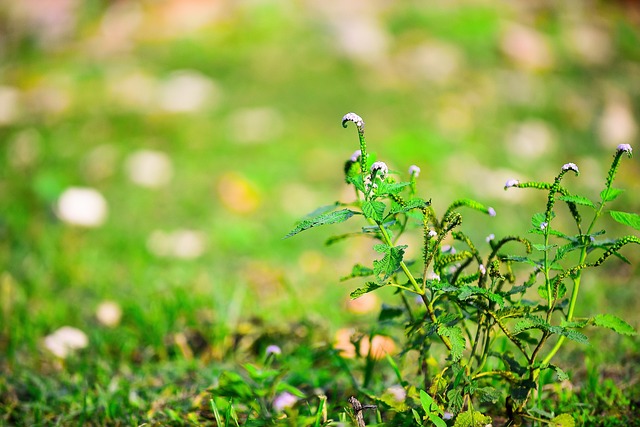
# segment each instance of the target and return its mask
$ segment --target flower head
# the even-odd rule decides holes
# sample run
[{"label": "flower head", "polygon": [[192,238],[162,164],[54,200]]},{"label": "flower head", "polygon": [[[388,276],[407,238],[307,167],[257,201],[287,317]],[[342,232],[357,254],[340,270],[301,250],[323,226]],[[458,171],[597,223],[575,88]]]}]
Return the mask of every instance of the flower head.
[{"label": "flower head", "polygon": [[619,144],[617,147],[617,152],[626,152],[630,158],[632,155],[632,148],[630,144]]},{"label": "flower head", "polygon": [[377,173],[380,178],[381,179],[385,179],[384,178],[388,173],[388,168],[387,166],[384,162],[378,161],[374,163],[373,163],[370,169],[370,170],[372,174]]},{"label": "flower head", "polygon": [[504,188],[506,189],[508,188],[517,186],[520,183],[519,180],[513,179],[509,179],[505,184]]},{"label": "flower head", "polygon": [[273,401],[273,407],[275,411],[280,412],[287,408],[293,407],[298,400],[297,397],[290,393],[285,391],[276,396]]},{"label": "flower head", "polygon": [[351,162],[357,162],[359,159],[361,155],[361,150],[359,149],[355,151],[354,152],[351,156],[350,159]]},{"label": "flower head", "polygon": [[273,355],[280,355],[282,352],[280,347],[276,345],[268,345],[265,351],[266,356]]},{"label": "flower head", "polygon": [[489,207],[487,211],[488,211],[488,213],[491,217],[495,217],[496,216],[496,212],[494,208],[490,207]]},{"label": "flower head", "polygon": [[358,115],[355,113],[351,112],[346,114],[345,114],[342,119],[342,126],[346,128],[346,124],[350,121],[354,123],[358,128],[359,132],[363,132],[364,130],[364,124],[365,124],[362,118]]},{"label": "flower head", "polygon": [[408,172],[410,176],[414,177],[418,177],[421,171],[421,170],[418,166],[414,165],[411,165],[409,168]]},{"label": "flower head", "polygon": [[562,166],[562,170],[565,171],[572,170],[576,173],[580,173],[579,172],[577,165],[574,163],[567,163]]}]

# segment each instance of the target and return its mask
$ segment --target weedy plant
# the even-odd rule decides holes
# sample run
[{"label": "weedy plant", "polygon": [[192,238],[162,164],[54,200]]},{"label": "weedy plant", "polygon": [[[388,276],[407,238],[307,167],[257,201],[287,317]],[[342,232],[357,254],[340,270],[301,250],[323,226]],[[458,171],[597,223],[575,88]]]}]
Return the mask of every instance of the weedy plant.
[{"label": "weedy plant", "polygon": [[[521,182],[509,179],[504,189],[535,189],[548,193],[545,211],[533,214],[527,238],[519,236],[489,237],[488,253],[482,254],[475,243],[461,229],[463,222],[462,207],[492,216],[496,214],[492,208],[466,198],[455,200],[442,215],[437,215],[429,200],[416,196],[416,178],[421,170],[416,166],[410,166],[407,180],[389,170],[385,163],[373,160],[367,151],[364,120],[353,112],[342,118],[343,127],[352,121],[357,129],[360,147],[345,164],[346,182],[355,188],[356,200],[350,203],[338,203],[318,209],[301,221],[286,237],[322,225],[340,223],[357,216],[367,222],[358,231],[330,238],[329,243],[362,234],[375,241],[374,248],[381,255],[371,266],[355,265],[349,277],[367,277],[365,284],[351,293],[352,299],[387,286],[395,289],[401,306],[385,309],[384,319],[395,318],[405,325],[406,338],[403,350],[419,350],[419,367],[425,367],[432,354],[446,354],[436,373],[422,368],[423,384],[405,385],[416,404],[409,414],[419,426],[429,422],[446,427],[445,417],[455,421],[456,426],[486,425],[491,420],[482,413],[483,405],[503,403],[510,425],[520,425],[527,419],[538,419],[530,409],[531,396],[539,383],[542,371],[553,370],[559,381],[568,378],[563,370],[550,362],[568,340],[584,344],[589,341],[582,331],[587,326],[607,327],[620,334],[631,335],[637,333],[631,326],[613,314],[599,314],[584,318],[576,316],[583,271],[598,266],[612,256],[628,261],[619,251],[626,245],[640,242],[634,234],[607,240],[599,224],[607,205],[622,192],[612,186],[622,158],[632,156],[632,147],[626,143],[618,146],[598,201],[573,194],[562,184],[568,175],[579,175],[578,167],[573,163],[566,163],[551,182]],[[405,259],[407,246],[397,243],[406,232],[421,233],[421,259]],[[640,215],[610,210],[611,219],[640,231]],[[562,231],[555,226],[558,209],[564,204],[575,227],[573,231]],[[571,415],[563,414],[546,420],[549,425],[574,425]],[[465,249],[455,251],[446,243],[452,240]]]}]

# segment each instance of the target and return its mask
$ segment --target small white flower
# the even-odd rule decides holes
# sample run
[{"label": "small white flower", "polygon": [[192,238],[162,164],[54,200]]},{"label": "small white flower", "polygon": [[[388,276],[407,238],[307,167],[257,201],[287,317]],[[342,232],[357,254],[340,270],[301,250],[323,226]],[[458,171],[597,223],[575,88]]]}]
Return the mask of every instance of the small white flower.
[{"label": "small white flower", "polygon": [[266,356],[272,355],[280,355],[282,352],[280,347],[276,345],[268,345],[265,351]]},{"label": "small white flower", "polygon": [[479,267],[479,273],[480,271],[481,275],[485,275],[486,273],[486,269],[484,265],[482,264],[480,264]]},{"label": "small white flower", "polygon": [[427,275],[428,279],[439,282],[441,280],[439,275],[434,272],[432,272]]},{"label": "small white flower", "polygon": [[630,144],[619,144],[617,147],[617,151],[620,152],[626,152],[630,157],[632,154],[632,148]]},{"label": "small white flower", "polygon": [[547,228],[548,224],[548,222],[542,222],[540,225],[540,229],[543,230]]},{"label": "small white flower", "polygon": [[410,176],[413,176],[418,177],[421,171],[421,170],[418,166],[414,165],[411,165],[408,171]]},{"label": "small white flower", "polygon": [[384,178],[388,173],[388,169],[387,165],[383,162],[382,161],[378,161],[374,163],[373,163],[370,169],[370,170],[372,174],[376,172],[380,179],[384,179]]},{"label": "small white flower", "polygon": [[513,179],[509,179],[505,184],[504,189],[516,186],[520,183],[519,180]]},{"label": "small white flower", "polygon": [[276,396],[273,401],[273,407],[275,411],[280,412],[284,410],[285,408],[289,408],[293,406],[298,401],[297,397],[290,393],[285,391]]},{"label": "small white flower", "polygon": [[389,387],[386,391],[393,397],[396,402],[403,402],[405,399],[407,394],[405,388],[400,385],[394,385]]},{"label": "small white flower", "polygon": [[354,152],[351,156],[350,159],[351,162],[357,162],[359,159],[361,155],[361,150],[359,149],[355,151]]},{"label": "small white flower", "polygon": [[85,227],[99,227],[106,221],[108,212],[108,205],[104,196],[95,189],[82,187],[70,187],[63,192],[57,202],[56,211],[57,216],[63,221],[69,224]]},{"label": "small white flower", "polygon": [[493,233],[489,235],[486,238],[486,242],[489,242],[495,239],[495,235]]},{"label": "small white flower", "polygon": [[490,207],[488,209],[488,213],[491,217],[495,217],[496,215],[496,210],[495,212],[494,208]]},{"label": "small white flower", "polygon": [[84,332],[76,328],[68,326],[64,326],[44,338],[44,346],[53,354],[61,358],[65,358],[74,351],[88,346],[88,337]]},{"label": "small white flower", "polygon": [[579,171],[577,165],[574,163],[567,163],[563,165],[562,168],[563,171],[572,170],[577,173],[579,173]]},{"label": "small white flower", "polygon": [[441,252],[443,253],[454,254],[456,253],[456,249],[453,246],[449,245],[443,245],[441,248]]},{"label": "small white flower", "polygon": [[364,124],[365,124],[362,118],[358,115],[355,113],[352,112],[345,114],[342,119],[342,126],[346,128],[346,123],[349,121],[353,122],[358,128],[361,131],[365,130],[364,129]]},{"label": "small white flower", "polygon": [[437,236],[437,232],[434,230],[429,230],[428,235],[429,237],[434,238]]}]

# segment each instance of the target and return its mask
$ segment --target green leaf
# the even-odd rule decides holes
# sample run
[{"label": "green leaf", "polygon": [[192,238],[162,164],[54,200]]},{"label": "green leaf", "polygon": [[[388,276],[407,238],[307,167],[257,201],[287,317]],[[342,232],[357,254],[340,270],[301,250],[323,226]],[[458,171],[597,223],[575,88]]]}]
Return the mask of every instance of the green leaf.
[{"label": "green leaf", "polygon": [[420,198],[413,198],[405,203],[405,205],[394,204],[396,205],[391,209],[391,213],[405,213],[411,210],[425,207],[430,205],[430,203]]},{"label": "green leaf", "polygon": [[285,239],[291,237],[303,231],[317,226],[331,224],[340,223],[347,220],[358,213],[348,209],[344,209],[342,210],[321,214],[313,218],[303,220],[290,232],[283,238]]},{"label": "green leaf", "polygon": [[501,392],[493,387],[488,386],[482,387],[477,389],[475,394],[479,397],[480,401],[490,403],[496,403],[501,397]]},{"label": "green leaf", "polygon": [[549,425],[551,427],[575,427],[575,421],[571,415],[567,414],[562,414],[557,416],[550,420]]},{"label": "green leaf", "polygon": [[420,401],[423,408],[427,414],[436,413],[440,413],[441,411],[436,403],[432,397],[427,393],[423,390],[420,390]]},{"label": "green leaf", "polygon": [[[385,280],[400,268],[400,263],[403,259],[404,252],[408,245],[404,245],[402,246],[392,247],[386,246],[385,256],[380,260],[374,260],[374,275],[383,275],[382,280]],[[375,246],[381,246],[380,244]]]},{"label": "green leaf", "polygon": [[454,362],[460,360],[462,356],[466,346],[466,341],[464,337],[463,332],[461,328],[457,326],[452,327],[441,324],[438,328],[438,335],[448,337],[451,342],[452,346],[451,352],[451,357]]},{"label": "green leaf", "polygon": [[367,282],[364,287],[359,288],[355,290],[350,293],[350,298],[355,299],[367,293],[371,292],[384,286],[384,285],[373,282]]},{"label": "green leaf", "polygon": [[455,413],[459,412],[461,410],[464,403],[464,399],[462,395],[462,391],[460,386],[460,388],[453,388],[447,392],[447,398],[449,402],[448,407],[448,411]]},{"label": "green leaf", "polygon": [[404,188],[410,185],[410,182],[391,183],[385,182],[387,181],[383,181],[379,183],[375,193],[379,196],[390,194],[397,194],[401,192]]},{"label": "green leaf", "polygon": [[613,188],[608,189],[610,190],[604,189],[600,194],[600,196],[603,201],[603,202],[607,202],[612,201],[618,197],[624,190]]},{"label": "green leaf", "polygon": [[362,204],[362,210],[366,218],[370,218],[379,223],[382,222],[385,208],[385,203],[378,201],[373,201],[365,200]]},{"label": "green leaf", "polygon": [[594,203],[589,199],[585,197],[574,195],[564,195],[559,197],[558,198],[558,199],[566,202],[573,203],[581,205],[588,206],[595,209],[596,207]]},{"label": "green leaf", "polygon": [[541,244],[532,244],[532,246],[535,250],[544,252],[557,246],[558,245],[553,244],[547,245],[546,246]]},{"label": "green leaf", "polygon": [[[559,367],[553,364],[550,364],[545,367],[555,371],[557,376],[558,381],[564,381],[569,379],[569,377],[564,370],[563,370]],[[542,369],[545,369],[544,365]]]},{"label": "green leaf", "polygon": [[539,230],[542,223],[545,222],[545,214],[543,213],[536,213],[532,216],[531,223],[533,228]]},{"label": "green leaf", "polygon": [[394,319],[403,315],[405,311],[402,307],[394,307],[383,304],[382,308],[379,315],[378,322],[382,322],[386,320]]},{"label": "green leaf", "polygon": [[491,423],[491,418],[482,414],[481,412],[477,411],[468,410],[459,414],[456,418],[454,425],[454,427],[483,427],[486,425]]},{"label": "green leaf", "polygon": [[573,341],[575,341],[581,344],[588,344],[588,340],[587,336],[580,332],[572,329],[567,329],[559,327],[554,327],[550,328],[550,332],[558,333],[563,336]]},{"label": "green leaf", "polygon": [[593,324],[596,326],[605,327],[611,329],[619,334],[626,335],[636,335],[637,333],[634,328],[623,320],[614,315],[608,314],[603,314],[593,317]]},{"label": "green leaf", "polygon": [[360,264],[355,264],[353,268],[352,267],[352,272],[347,276],[341,278],[340,280],[343,281],[353,278],[358,277],[365,277],[370,276],[374,274],[374,272],[371,268],[364,266]]},{"label": "green leaf", "polygon": [[630,213],[615,211],[610,211],[609,213],[614,220],[620,223],[631,227],[639,231],[640,231],[640,215],[634,213]]}]

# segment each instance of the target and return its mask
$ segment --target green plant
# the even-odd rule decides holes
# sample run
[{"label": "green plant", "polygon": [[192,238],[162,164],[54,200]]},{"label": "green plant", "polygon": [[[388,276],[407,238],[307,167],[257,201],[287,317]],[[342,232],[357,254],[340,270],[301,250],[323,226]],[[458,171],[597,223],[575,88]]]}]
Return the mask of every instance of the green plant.
[{"label": "green plant", "polygon": [[[460,208],[467,208],[492,216],[496,216],[495,210],[476,201],[464,198],[455,200],[439,217],[428,200],[416,196],[416,178],[421,170],[415,166],[409,167],[409,180],[398,179],[401,174],[390,172],[385,163],[374,160],[367,151],[363,119],[354,113],[343,116],[342,126],[352,122],[357,126],[360,147],[345,164],[346,182],[354,187],[356,199],[348,203],[338,202],[315,211],[300,222],[285,238],[321,225],[341,223],[353,217],[363,218],[366,223],[360,230],[330,238],[328,244],[355,236],[370,237],[381,258],[374,260],[372,266],[355,265],[349,278],[369,277],[365,284],[351,293],[352,299],[387,286],[394,288],[402,304],[384,317],[394,317],[404,324],[407,337],[404,350],[418,349],[423,367],[430,355],[444,349],[445,363],[435,375],[424,369],[424,383],[429,389],[420,399],[428,418],[439,418],[437,408],[444,408],[456,417],[456,425],[474,425],[463,420],[476,417],[471,401],[496,404],[507,387],[506,411],[512,423],[519,426],[525,418],[535,418],[527,412],[527,404],[543,370],[554,370],[560,380],[567,377],[563,370],[550,362],[567,340],[587,343],[587,336],[580,330],[589,325],[606,327],[626,336],[637,333],[629,324],[612,314],[600,314],[585,318],[576,317],[582,274],[585,269],[599,266],[612,255],[627,261],[618,251],[630,243],[640,244],[638,237],[630,235],[614,239],[602,239],[604,232],[597,225],[607,205],[621,193],[612,185],[623,155],[631,157],[632,147],[626,144],[618,146],[598,202],[571,193],[562,183],[567,174],[580,174],[575,163],[566,163],[551,183],[508,181],[504,188],[533,188],[548,193],[545,211],[533,214],[528,238],[518,236],[490,237],[488,254],[482,255],[480,249],[460,228],[463,222]],[[407,246],[397,243],[404,233],[417,230],[422,236],[422,259],[405,259]],[[610,210],[613,220],[640,230],[640,215]],[[560,231],[557,206],[565,204],[576,229],[572,232]],[[456,252],[448,242],[452,241],[465,248]],[[514,244],[520,247],[519,252],[506,252]],[[591,215],[590,221],[582,221],[585,213]],[[419,309],[413,303],[416,296],[420,303]],[[548,422],[558,423],[557,417]]]}]

